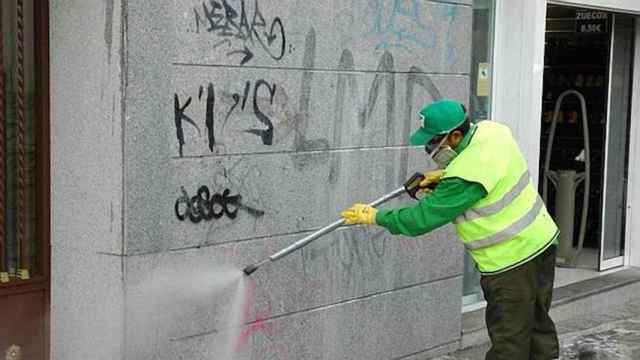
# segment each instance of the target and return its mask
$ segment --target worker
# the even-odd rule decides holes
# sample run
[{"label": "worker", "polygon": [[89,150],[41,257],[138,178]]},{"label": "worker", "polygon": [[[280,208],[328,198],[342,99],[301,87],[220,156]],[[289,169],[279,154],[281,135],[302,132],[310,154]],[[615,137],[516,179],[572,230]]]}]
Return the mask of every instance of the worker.
[{"label": "worker", "polygon": [[434,187],[413,206],[378,210],[366,204],[356,204],[341,213],[347,224],[376,224],[387,229],[393,234],[420,236],[453,221],[458,234],[481,274],[481,286],[487,303],[486,322],[492,345],[486,356],[486,360],[544,360],[557,358],[559,350],[556,330],[549,313],[553,287],[558,228],[550,216],[531,179],[526,161],[508,127],[493,121],[471,122],[462,103],[451,100],[439,100],[420,110],[421,126],[410,138],[411,145],[422,145],[440,168],[426,173],[420,187]]}]

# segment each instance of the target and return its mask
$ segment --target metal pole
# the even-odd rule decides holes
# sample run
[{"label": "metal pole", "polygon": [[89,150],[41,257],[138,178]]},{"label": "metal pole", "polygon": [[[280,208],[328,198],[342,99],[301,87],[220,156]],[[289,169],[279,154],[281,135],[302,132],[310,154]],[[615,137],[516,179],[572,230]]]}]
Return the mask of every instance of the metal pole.
[{"label": "metal pole", "polygon": [[575,170],[559,170],[557,173],[557,178],[555,205],[555,218],[560,231],[560,239],[557,254],[557,258],[560,262],[564,261],[567,266],[574,255],[573,241],[574,237],[574,224],[575,206],[576,184],[577,174]]},{"label": "metal pole", "polygon": [[[249,275],[255,271],[261,266],[270,261],[275,261],[305,246],[316,239],[337,229],[345,223],[345,219],[339,219],[302,239],[285,248],[270,256],[270,257],[255,264],[248,266],[243,270],[246,275]],[[371,207],[376,207],[393,199],[403,194],[406,190],[404,186],[403,186],[377,199],[369,204]]]},{"label": "metal pole", "polygon": [[[298,241],[274,254],[269,257],[270,261],[275,261],[304,246],[318,238],[335,230],[344,224],[345,220],[341,218]],[[399,196],[405,192],[405,188],[401,187],[390,193],[376,200],[369,204],[370,206],[375,207],[380,205],[390,200]]]}]

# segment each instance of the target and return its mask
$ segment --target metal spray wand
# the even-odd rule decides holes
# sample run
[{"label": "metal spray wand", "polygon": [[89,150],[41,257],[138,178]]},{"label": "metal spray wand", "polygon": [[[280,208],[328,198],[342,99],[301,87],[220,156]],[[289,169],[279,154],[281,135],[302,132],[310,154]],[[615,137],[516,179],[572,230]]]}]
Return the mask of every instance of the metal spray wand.
[{"label": "metal spray wand", "polygon": [[[253,273],[261,266],[269,262],[275,261],[306,245],[320,237],[335,230],[344,224],[345,220],[341,218],[300,240],[257,263],[245,267],[243,271],[247,276]],[[406,191],[412,198],[417,199],[417,192],[424,188],[419,185],[425,179],[425,175],[421,173],[416,173],[406,181],[403,186],[383,196],[368,205],[376,207],[393,199],[398,197]],[[437,141],[432,148],[427,143],[425,146],[425,150],[430,158],[433,158],[446,141],[449,133],[439,135],[443,137]],[[437,183],[426,186],[432,189]]]},{"label": "metal spray wand", "polygon": [[[341,218],[296,242],[259,262],[245,267],[243,271],[247,276],[253,273],[261,266],[269,262],[275,261],[305,246],[318,238],[335,230],[345,224],[345,220]],[[421,189],[420,184],[426,177],[420,173],[415,173],[403,186],[377,199],[369,204],[371,207],[376,207],[393,199],[398,197],[406,192],[415,199],[418,191]]]}]

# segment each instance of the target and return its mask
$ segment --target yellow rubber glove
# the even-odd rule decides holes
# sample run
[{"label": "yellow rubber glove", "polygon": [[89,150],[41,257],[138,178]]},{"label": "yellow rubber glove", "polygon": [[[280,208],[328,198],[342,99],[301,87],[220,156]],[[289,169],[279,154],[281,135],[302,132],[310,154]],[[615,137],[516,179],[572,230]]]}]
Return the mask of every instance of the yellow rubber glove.
[{"label": "yellow rubber glove", "polygon": [[365,225],[375,224],[375,222],[377,211],[378,210],[366,204],[357,203],[345,211],[341,212],[341,216],[346,220],[346,224],[350,225],[357,224],[367,224]]},{"label": "yellow rubber glove", "polygon": [[438,183],[444,174],[444,170],[436,170],[432,171],[426,172],[424,174],[425,178],[426,179],[422,180],[419,186],[430,192],[430,189],[427,189],[430,185]]}]

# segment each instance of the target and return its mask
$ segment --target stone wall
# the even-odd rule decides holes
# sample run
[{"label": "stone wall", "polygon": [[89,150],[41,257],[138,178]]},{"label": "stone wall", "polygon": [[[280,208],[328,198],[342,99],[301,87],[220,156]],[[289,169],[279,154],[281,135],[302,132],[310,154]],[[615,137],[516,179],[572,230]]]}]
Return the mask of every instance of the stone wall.
[{"label": "stone wall", "polygon": [[[115,174],[123,180],[121,204],[115,203],[115,213],[122,216],[120,247],[99,251],[113,253],[114,272],[97,262],[99,273],[121,274],[124,297],[119,321],[124,321],[123,357],[129,359],[218,359],[224,330],[220,327],[232,304],[217,299],[161,331],[149,327],[149,322],[177,309],[140,306],[149,282],[168,273],[179,275],[207,267],[240,269],[269,255],[337,218],[339,211],[355,201],[370,201],[398,187],[411,173],[432,167],[421,149],[407,147],[408,136],[419,124],[417,112],[423,104],[444,97],[468,102],[472,9],[470,0],[446,1],[408,0],[210,0],[130,0],[115,6],[122,18],[122,53],[121,102],[113,105],[122,114],[122,168],[101,167],[100,158],[119,159],[120,154],[103,147],[93,152],[59,134],[71,153],[78,146],[87,152],[80,161],[98,173],[76,178],[89,189],[93,176]],[[275,263],[267,264],[247,280],[242,322],[247,324],[238,334],[233,351],[237,359],[381,359],[418,358],[455,348],[460,336],[462,269],[462,249],[449,227],[419,238],[396,237],[379,228],[351,228],[333,233]],[[54,6],[54,21],[63,22],[96,10],[80,1],[63,1]],[[97,108],[96,118],[74,118],[65,127],[105,126],[103,117],[112,110],[75,99],[69,107]],[[93,254],[108,242],[109,234],[85,223],[77,234],[97,233],[87,248]],[[196,196],[214,204],[212,212],[197,213]],[[82,241],[59,226],[57,236],[70,243]],[[61,94],[84,90],[67,83],[58,85]],[[60,39],[53,51],[76,45],[71,39]],[[59,24],[60,31],[83,31],[79,29]],[[95,68],[105,59],[88,58]],[[73,171],[75,164],[69,163],[59,171]],[[411,204],[412,200],[404,197],[395,203]],[[60,189],[60,198],[72,190]],[[81,271],[59,265],[75,274]]]},{"label": "stone wall", "polygon": [[58,0],[50,2],[51,189],[51,359],[120,359],[123,353],[124,309],[124,267],[122,206],[123,202],[123,156],[122,135],[124,115],[123,70],[124,59],[122,10],[124,6],[119,0]]}]

